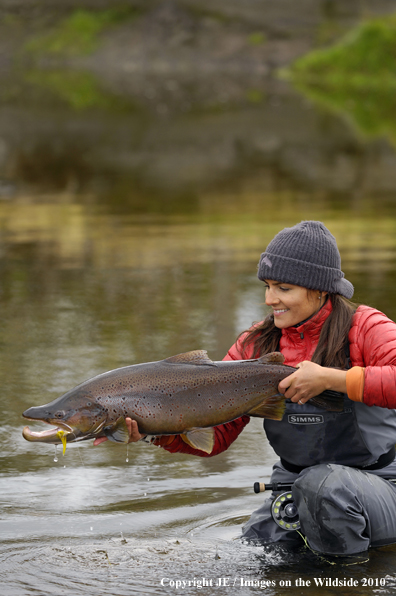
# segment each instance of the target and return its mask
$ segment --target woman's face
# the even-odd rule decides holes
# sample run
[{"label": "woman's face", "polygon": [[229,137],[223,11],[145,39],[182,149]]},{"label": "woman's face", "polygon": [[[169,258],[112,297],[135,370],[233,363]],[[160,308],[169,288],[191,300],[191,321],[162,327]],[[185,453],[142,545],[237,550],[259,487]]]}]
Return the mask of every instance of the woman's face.
[{"label": "woman's face", "polygon": [[266,305],[272,308],[274,316],[274,320],[275,326],[281,329],[296,325],[307,319],[317,312],[323,304],[326,293],[315,290],[310,290],[296,285],[278,282],[270,280],[265,280],[266,290]]}]

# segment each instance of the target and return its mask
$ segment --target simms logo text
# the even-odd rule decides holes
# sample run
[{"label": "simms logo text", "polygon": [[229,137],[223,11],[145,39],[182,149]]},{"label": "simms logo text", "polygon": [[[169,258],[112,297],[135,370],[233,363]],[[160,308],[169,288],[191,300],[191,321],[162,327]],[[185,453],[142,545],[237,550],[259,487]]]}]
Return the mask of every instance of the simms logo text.
[{"label": "simms logo text", "polygon": [[324,419],[323,415],[303,415],[289,414],[288,417],[288,422],[292,424],[320,424],[324,423]]}]

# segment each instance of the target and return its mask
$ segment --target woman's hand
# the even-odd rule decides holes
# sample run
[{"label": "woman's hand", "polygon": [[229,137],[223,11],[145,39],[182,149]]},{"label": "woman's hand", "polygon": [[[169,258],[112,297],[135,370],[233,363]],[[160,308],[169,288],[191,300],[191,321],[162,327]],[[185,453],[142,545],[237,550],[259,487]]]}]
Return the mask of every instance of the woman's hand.
[{"label": "woman's hand", "polygon": [[297,365],[298,370],[293,373],[281,381],[278,386],[278,390],[287,398],[294,402],[302,405],[312,398],[329,389],[341,392],[346,392],[346,371],[324,367],[310,361],[303,361]]},{"label": "woman's hand", "polygon": [[[144,435],[139,433],[137,422],[128,417],[125,420],[129,433],[129,439],[128,443],[140,441],[139,440],[146,435]],[[107,437],[102,437],[94,440],[93,446],[96,446],[108,440]]]}]

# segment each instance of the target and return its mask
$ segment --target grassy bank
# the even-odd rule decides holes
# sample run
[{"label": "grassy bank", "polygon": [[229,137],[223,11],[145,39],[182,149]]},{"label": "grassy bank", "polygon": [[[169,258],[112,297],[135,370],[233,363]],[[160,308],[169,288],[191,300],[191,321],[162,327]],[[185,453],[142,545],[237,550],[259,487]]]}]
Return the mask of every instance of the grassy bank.
[{"label": "grassy bank", "polygon": [[348,114],[361,132],[369,136],[386,136],[396,143],[396,121],[394,117],[396,106],[396,14],[386,18],[380,18],[361,23],[343,39],[332,47],[315,51],[297,60],[284,75],[290,77],[296,87],[314,100],[318,101],[331,108]]},{"label": "grassy bank", "polygon": [[76,10],[56,24],[50,32],[37,33],[24,44],[23,51],[24,56],[29,56],[36,60],[45,57],[70,57],[87,55],[96,50],[100,41],[100,37],[103,32],[125,21],[133,19],[141,13],[138,9],[131,7],[119,7],[106,10],[90,10],[80,9]]}]

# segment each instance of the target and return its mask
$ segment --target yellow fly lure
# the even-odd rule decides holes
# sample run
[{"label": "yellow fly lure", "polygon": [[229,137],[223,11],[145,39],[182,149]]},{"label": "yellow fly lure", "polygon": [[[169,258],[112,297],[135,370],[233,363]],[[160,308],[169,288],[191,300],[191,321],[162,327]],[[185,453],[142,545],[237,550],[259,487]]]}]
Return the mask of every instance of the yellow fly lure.
[{"label": "yellow fly lure", "polygon": [[65,433],[63,430],[59,430],[57,433],[57,435],[60,439],[62,441],[63,447],[63,455],[65,454],[67,443],[65,436],[64,437]]}]

